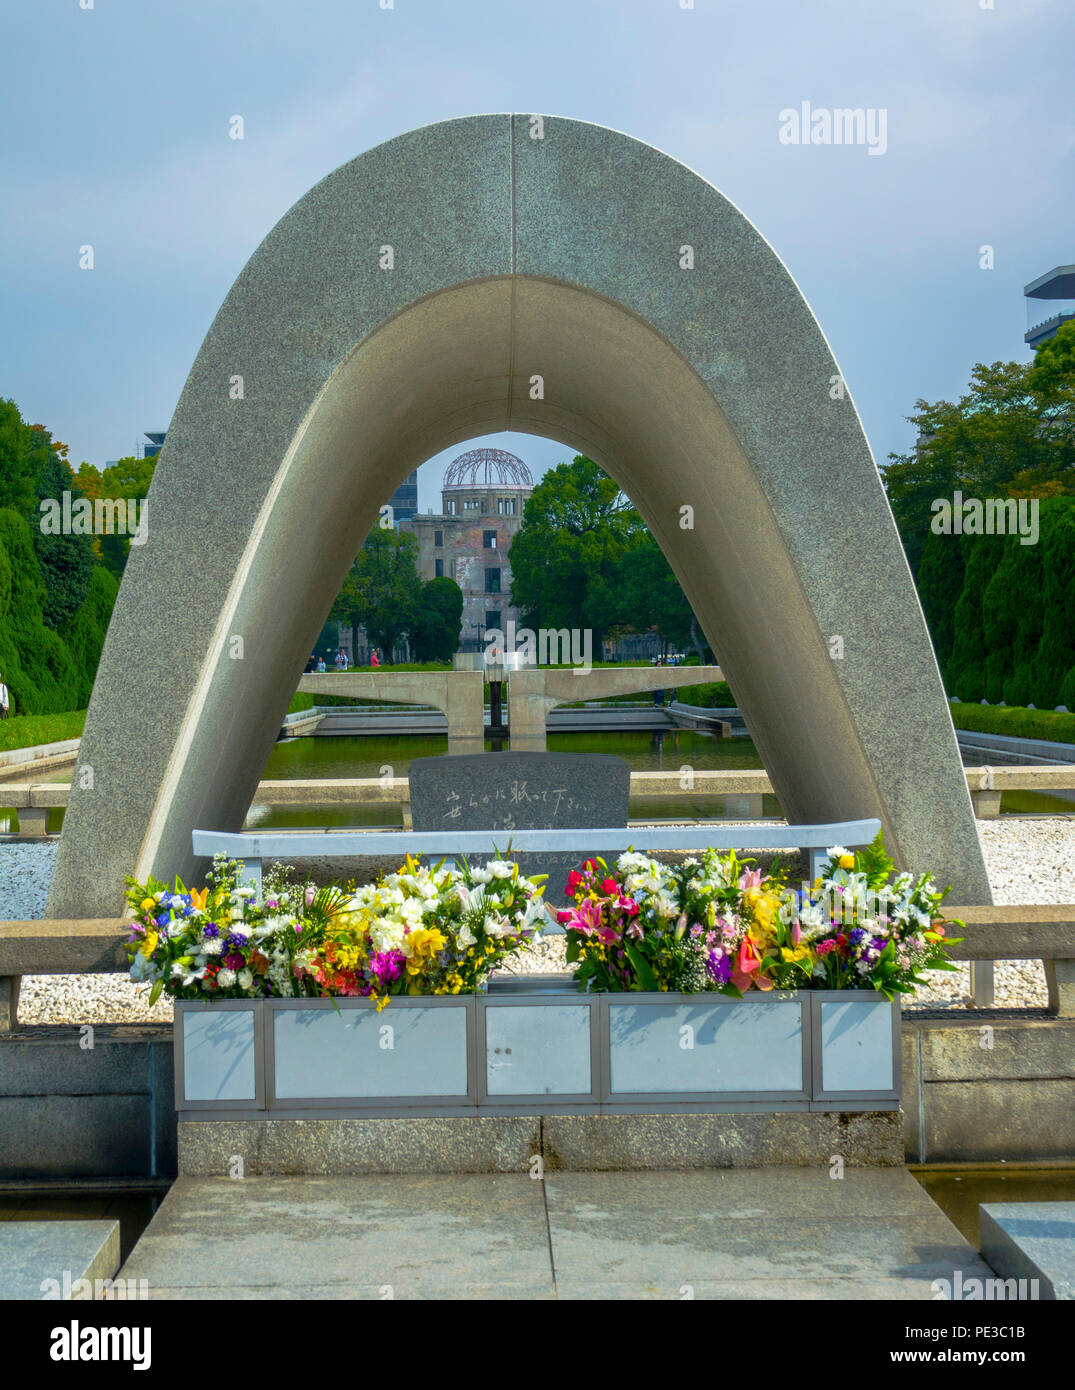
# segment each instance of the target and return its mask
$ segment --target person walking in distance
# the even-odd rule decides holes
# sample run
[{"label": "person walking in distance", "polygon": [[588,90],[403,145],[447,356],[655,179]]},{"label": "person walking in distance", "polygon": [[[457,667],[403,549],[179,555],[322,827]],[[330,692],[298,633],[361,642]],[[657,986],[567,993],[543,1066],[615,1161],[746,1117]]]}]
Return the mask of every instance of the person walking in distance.
[{"label": "person walking in distance", "polygon": [[3,682],[0,676],[0,719],[7,719],[10,711],[10,694],[7,686]]}]

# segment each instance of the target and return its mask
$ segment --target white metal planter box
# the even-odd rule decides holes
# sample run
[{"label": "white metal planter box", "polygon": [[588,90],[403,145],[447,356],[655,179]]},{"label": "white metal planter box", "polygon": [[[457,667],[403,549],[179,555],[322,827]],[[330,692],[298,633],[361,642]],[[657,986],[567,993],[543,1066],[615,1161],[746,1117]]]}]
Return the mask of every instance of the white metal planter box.
[{"label": "white metal planter box", "polygon": [[189,1118],[219,1118],[222,1112],[273,1117],[355,1114],[514,1114],[702,1110],[864,1110],[897,1108],[899,1100],[899,1008],[872,991],[753,993],[738,1001],[714,994],[583,994],[561,986],[529,986],[518,980],[482,995],[394,998],[381,1012],[367,999],[177,1002],[175,1035],[177,1107]]}]

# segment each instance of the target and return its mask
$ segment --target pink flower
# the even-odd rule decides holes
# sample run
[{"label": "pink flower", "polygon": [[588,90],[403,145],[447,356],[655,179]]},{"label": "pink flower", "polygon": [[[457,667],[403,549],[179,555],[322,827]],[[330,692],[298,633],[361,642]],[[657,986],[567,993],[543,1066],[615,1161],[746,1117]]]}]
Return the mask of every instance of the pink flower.
[{"label": "pink flower", "polygon": [[616,907],[627,915],[633,917],[637,915],[639,910],[638,904],[633,898],[620,896],[616,900]]},{"label": "pink flower", "polygon": [[569,923],[570,928],[577,931],[586,936],[590,936],[597,932],[601,924],[601,910],[599,904],[591,899],[585,899],[575,910]]}]

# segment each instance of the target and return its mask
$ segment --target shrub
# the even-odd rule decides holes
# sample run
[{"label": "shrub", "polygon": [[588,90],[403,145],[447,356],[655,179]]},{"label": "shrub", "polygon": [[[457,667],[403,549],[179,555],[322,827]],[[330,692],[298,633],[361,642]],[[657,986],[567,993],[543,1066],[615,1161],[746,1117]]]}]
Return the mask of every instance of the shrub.
[{"label": "shrub", "polygon": [[998,707],[969,703],[954,703],[950,706],[956,729],[1009,736],[1040,739],[1075,744],[1075,713],[1004,706]]}]

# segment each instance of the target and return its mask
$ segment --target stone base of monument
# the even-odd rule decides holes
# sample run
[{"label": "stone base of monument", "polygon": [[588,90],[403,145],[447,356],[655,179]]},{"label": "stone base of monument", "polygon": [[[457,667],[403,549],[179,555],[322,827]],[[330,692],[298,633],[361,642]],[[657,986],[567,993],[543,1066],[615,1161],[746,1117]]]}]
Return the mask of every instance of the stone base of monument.
[{"label": "stone base of monument", "polygon": [[221,1155],[240,1155],[264,1172],[512,1171],[538,1153],[569,1167],[664,1166],[708,1166],[828,1161],[835,1153],[849,1162],[903,1162],[899,1112],[899,1008],[872,991],[753,993],[738,1001],[716,994],[579,994],[569,984],[532,977],[504,982],[479,995],[394,997],[382,1010],[364,999],[182,1002],[176,1006],[175,1048],[180,1172],[220,1172]]},{"label": "stone base of monument", "polygon": [[903,1112],[794,1112],[772,1110],[751,1112],[434,1116],[383,1116],[191,1120],[181,1116],[178,1126],[178,1174],[204,1176],[415,1174],[564,1172],[763,1168],[778,1165],[816,1169],[904,1168]]}]

